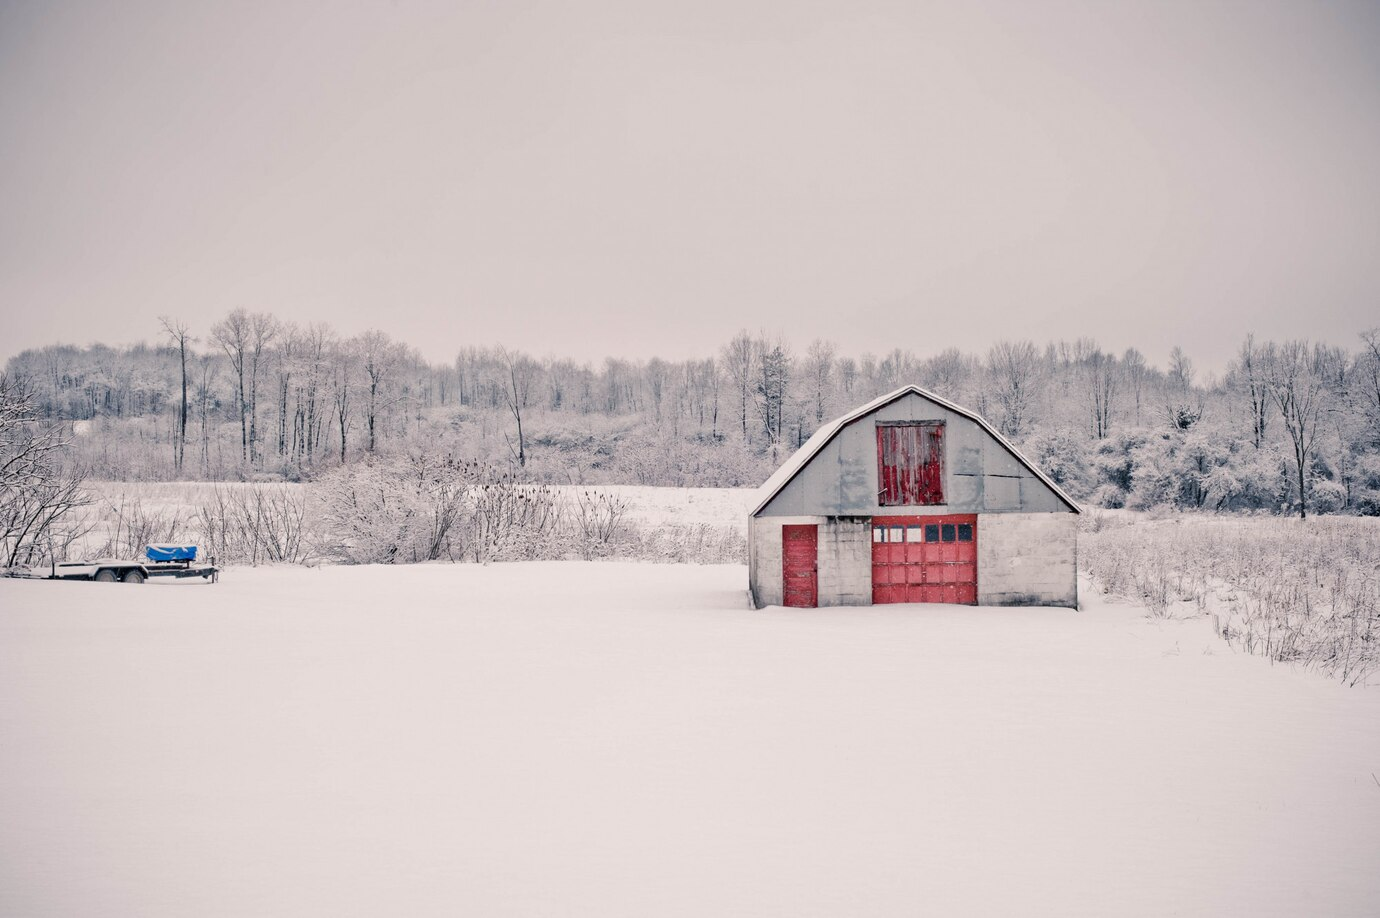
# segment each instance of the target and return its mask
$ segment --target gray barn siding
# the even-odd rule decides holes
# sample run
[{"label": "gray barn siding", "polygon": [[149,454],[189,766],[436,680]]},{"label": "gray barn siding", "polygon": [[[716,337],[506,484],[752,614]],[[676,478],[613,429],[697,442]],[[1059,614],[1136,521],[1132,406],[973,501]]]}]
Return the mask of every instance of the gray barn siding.
[{"label": "gray barn siding", "polygon": [[[914,515],[1001,512],[1068,512],[1068,508],[1052,490],[973,420],[934,403],[916,393],[909,393],[846,426],[760,511],[759,516],[801,516],[812,515],[865,517],[896,514]],[[878,478],[875,425],[877,421],[945,421],[946,429],[945,505],[884,508],[878,504]]]}]

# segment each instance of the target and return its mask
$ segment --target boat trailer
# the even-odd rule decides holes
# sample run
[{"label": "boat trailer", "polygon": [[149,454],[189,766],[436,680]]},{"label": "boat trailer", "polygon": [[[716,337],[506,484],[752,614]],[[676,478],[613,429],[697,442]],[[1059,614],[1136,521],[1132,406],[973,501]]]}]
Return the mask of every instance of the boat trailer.
[{"label": "boat trailer", "polygon": [[113,583],[117,582],[140,584],[151,578],[169,578],[182,579],[198,577],[213,583],[218,581],[219,568],[213,563],[196,562],[197,546],[149,545],[146,549],[144,560],[101,559],[66,562],[52,562],[46,567],[24,569],[11,575],[30,579],[91,581]]}]

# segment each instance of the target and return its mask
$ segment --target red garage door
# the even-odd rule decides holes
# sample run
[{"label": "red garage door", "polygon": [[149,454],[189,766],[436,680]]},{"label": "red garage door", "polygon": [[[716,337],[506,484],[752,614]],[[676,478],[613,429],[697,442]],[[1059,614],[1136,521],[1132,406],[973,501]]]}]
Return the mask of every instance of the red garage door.
[{"label": "red garage door", "polygon": [[873,519],[873,603],[910,603],[927,602],[977,604],[977,521],[975,515],[911,517],[878,517]]},{"label": "red garage door", "polygon": [[817,525],[784,525],[782,533],[783,591],[783,604],[789,607],[816,607],[818,599],[817,562]]}]

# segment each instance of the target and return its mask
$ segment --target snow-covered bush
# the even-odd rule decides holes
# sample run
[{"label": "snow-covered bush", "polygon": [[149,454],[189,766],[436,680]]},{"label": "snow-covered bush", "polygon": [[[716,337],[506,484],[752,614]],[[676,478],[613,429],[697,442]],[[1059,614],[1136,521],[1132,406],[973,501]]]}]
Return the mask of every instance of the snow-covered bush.
[{"label": "snow-covered bush", "polygon": [[1080,562],[1105,591],[1145,603],[1154,614],[1165,615],[1180,610],[1211,614],[1217,633],[1234,645],[1281,662],[1298,662],[1355,685],[1380,670],[1380,534],[1373,520],[1350,517],[1319,517],[1303,520],[1182,514],[1156,520],[1133,514],[1097,514],[1085,514],[1080,539]]},{"label": "snow-covered bush", "polygon": [[585,558],[604,557],[610,553],[615,541],[624,530],[628,504],[623,498],[606,491],[582,489],[575,495],[573,509],[570,515],[571,524],[577,529],[581,538],[582,553]]},{"label": "snow-covered bush", "polygon": [[0,371],[0,567],[27,564],[56,555],[86,532],[77,520],[78,512],[91,501],[84,486],[85,474],[71,463],[67,454],[67,442],[59,425],[39,420],[29,385]]},{"label": "snow-covered bush", "polygon": [[1363,489],[1356,494],[1354,502],[1356,511],[1360,514],[1366,516],[1380,516],[1380,489]]},{"label": "snow-covered bush", "polygon": [[1097,508],[1114,509],[1120,509],[1124,507],[1127,493],[1113,484],[1104,484],[1095,490],[1088,499],[1088,506]]},{"label": "snow-covered bush", "polygon": [[618,556],[629,559],[674,563],[717,564],[721,563],[742,564],[747,561],[747,547],[745,535],[739,530],[699,523],[687,525],[662,525],[633,527],[620,542]]},{"label": "snow-covered bush", "polygon": [[1309,511],[1320,514],[1331,514],[1340,511],[1347,504],[1348,496],[1346,488],[1338,482],[1324,479],[1314,481],[1309,487]]},{"label": "snow-covered bush", "polygon": [[491,561],[564,556],[566,549],[559,539],[560,510],[550,487],[524,483],[515,476],[482,462],[441,458],[420,453],[339,467],[315,483],[318,524],[315,536],[317,549],[322,558],[348,563],[413,563],[441,560]]},{"label": "snow-covered bush", "polygon": [[[220,485],[214,487],[209,497],[203,500],[185,531],[204,548],[206,556],[220,563],[302,563],[309,559],[308,498],[300,487],[288,484]],[[171,527],[166,539],[181,539]]]},{"label": "snow-covered bush", "polygon": [[188,529],[190,521],[180,508],[159,508],[148,505],[140,498],[136,497],[128,501],[122,499],[103,508],[103,516],[107,524],[104,528],[105,538],[93,555],[104,557],[135,558],[142,556],[148,544],[178,541]]},{"label": "snow-covered bush", "polygon": [[488,469],[472,485],[473,510],[464,532],[464,549],[470,558],[478,563],[499,560],[532,560],[563,557],[566,551],[561,523],[561,509],[550,486],[521,483],[510,474]]},{"label": "snow-covered bush", "polygon": [[469,515],[472,498],[468,489],[469,469],[448,461],[432,461],[422,455],[370,461],[338,468],[323,476],[315,485],[314,507],[316,518],[314,537],[317,553],[324,558],[347,563],[409,563],[455,557],[452,535],[458,523]]},{"label": "snow-covered bush", "polygon": [[1083,496],[1091,491],[1085,443],[1071,431],[1062,428],[1036,434],[1025,442],[1023,452],[1029,458],[1065,490],[1076,496]]},{"label": "snow-covered bush", "polygon": [[1149,436],[1124,439],[1100,449],[1096,462],[1099,472],[1112,483],[1129,489],[1123,506],[1147,511],[1153,508],[1228,510],[1276,509],[1288,488],[1279,454],[1269,449],[1257,449],[1237,438],[1216,436],[1197,429],[1185,431],[1164,430]]}]

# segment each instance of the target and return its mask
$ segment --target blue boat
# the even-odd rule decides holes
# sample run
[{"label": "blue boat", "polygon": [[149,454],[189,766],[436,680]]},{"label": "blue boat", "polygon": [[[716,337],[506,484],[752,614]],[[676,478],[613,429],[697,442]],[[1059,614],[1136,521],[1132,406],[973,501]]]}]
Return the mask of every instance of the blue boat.
[{"label": "blue boat", "polygon": [[147,545],[146,550],[146,556],[149,561],[158,563],[171,562],[195,562],[197,554],[197,545]]}]

